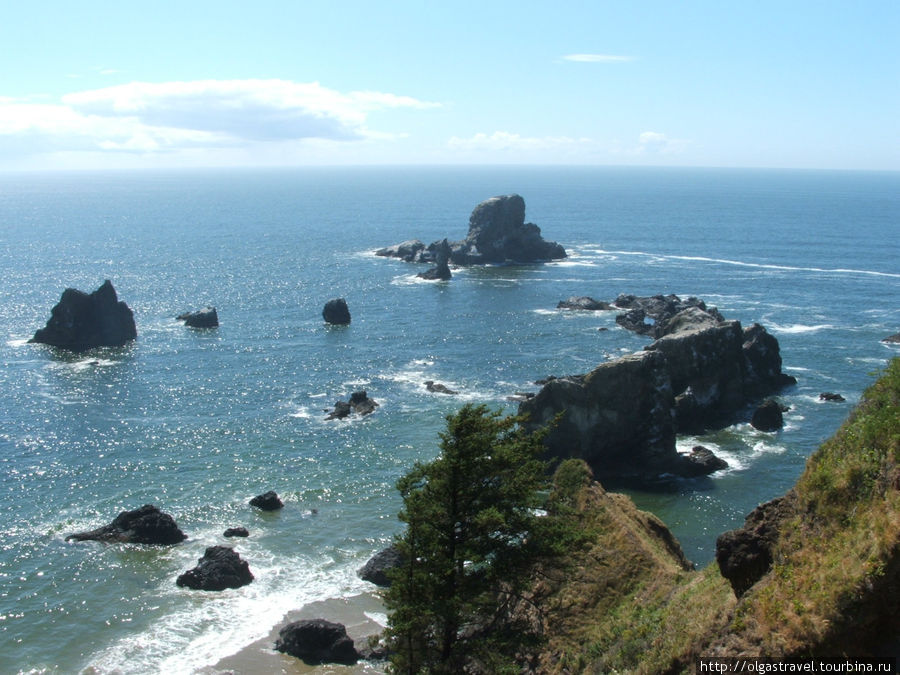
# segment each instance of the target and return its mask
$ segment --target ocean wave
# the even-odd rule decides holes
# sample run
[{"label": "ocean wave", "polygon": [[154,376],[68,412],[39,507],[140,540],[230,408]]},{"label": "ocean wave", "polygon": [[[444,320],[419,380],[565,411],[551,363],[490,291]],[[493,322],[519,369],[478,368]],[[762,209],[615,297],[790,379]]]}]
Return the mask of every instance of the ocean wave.
[{"label": "ocean wave", "polygon": [[822,324],[810,325],[802,324],[782,325],[769,321],[766,326],[772,333],[796,334],[800,334],[817,332],[823,330],[831,330],[837,328],[832,324]]}]

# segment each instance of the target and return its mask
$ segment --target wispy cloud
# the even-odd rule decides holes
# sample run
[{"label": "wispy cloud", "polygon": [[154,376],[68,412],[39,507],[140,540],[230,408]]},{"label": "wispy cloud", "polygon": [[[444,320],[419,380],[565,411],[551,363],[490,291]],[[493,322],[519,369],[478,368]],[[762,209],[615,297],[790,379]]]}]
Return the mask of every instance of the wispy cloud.
[{"label": "wispy cloud", "polygon": [[198,147],[233,147],[255,143],[315,139],[348,141],[390,137],[367,127],[367,115],[374,111],[398,108],[424,109],[439,105],[406,96],[374,91],[340,92],[314,83],[303,83],[281,80],[205,80],[197,81],[153,83],[140,82],[67,94],[57,102],[36,104],[31,102],[0,99],[0,154],[29,147],[36,151],[100,150],[105,151],[150,152]]},{"label": "wispy cloud", "polygon": [[675,154],[683,151],[690,145],[691,141],[683,139],[675,139],[669,138],[666,134],[652,131],[645,131],[640,134],[638,138],[637,153]]},{"label": "wispy cloud", "polygon": [[549,150],[580,147],[593,144],[592,140],[588,138],[576,138],[565,136],[530,137],[503,131],[496,131],[491,134],[479,133],[467,138],[453,137],[449,139],[448,145],[451,149],[468,151],[479,150],[506,151],[544,150]]},{"label": "wispy cloud", "polygon": [[578,53],[562,56],[563,60],[574,62],[591,63],[617,63],[633,61],[635,59],[631,56],[606,54],[586,53]]}]

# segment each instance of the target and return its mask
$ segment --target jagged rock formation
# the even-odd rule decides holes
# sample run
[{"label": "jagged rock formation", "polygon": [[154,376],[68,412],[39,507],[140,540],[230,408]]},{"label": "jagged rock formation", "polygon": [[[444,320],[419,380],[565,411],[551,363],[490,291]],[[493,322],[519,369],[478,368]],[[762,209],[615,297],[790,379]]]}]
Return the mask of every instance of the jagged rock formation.
[{"label": "jagged rock formation", "polygon": [[[525,203],[523,198],[516,194],[490,198],[477,205],[470,216],[468,233],[465,240],[449,243],[450,252],[449,259],[455,265],[466,265],[508,263],[530,263],[565,258],[565,249],[558,243],[544,240],[537,225],[525,222]],[[400,258],[408,262],[435,262],[446,240],[435,242],[426,247],[420,240],[409,240],[397,245],[379,249],[375,255]]]},{"label": "jagged rock formation", "polygon": [[65,289],[58,303],[51,309],[51,317],[44,328],[38,330],[29,342],[46,344],[76,352],[81,352],[100,347],[114,347],[121,346],[137,337],[133,313],[126,303],[119,301],[115,289],[107,279],[98,289],[89,294],[73,288]]},{"label": "jagged rock formation", "polygon": [[726,321],[717,313],[703,311],[698,301],[661,320],[663,336],[640,352],[604,363],[585,375],[550,379],[536,395],[520,403],[519,414],[527,415],[532,428],[544,426],[562,412],[562,417],[544,439],[550,456],[584,458],[600,478],[651,478],[663,473],[697,475],[699,457],[679,454],[674,446],[677,433],[695,433],[728,421],[751,400],[776,390],[794,380],[782,374],[777,340],[756,324],[744,330],[738,321]]},{"label": "jagged rock formation", "polygon": [[349,401],[337,401],[333,411],[326,416],[326,420],[341,419],[348,417],[351,413],[355,413],[359,415],[368,415],[375,411],[379,404],[368,396],[366,391],[362,390],[352,393]]},{"label": "jagged rock formation", "polygon": [[446,238],[438,246],[435,251],[435,258],[436,266],[422,273],[417,274],[417,277],[429,280],[440,280],[447,281],[452,278],[452,273],[449,267],[449,261],[451,253],[451,248]]},{"label": "jagged rock formation", "polygon": [[264,511],[273,511],[281,509],[284,505],[282,501],[274,491],[269,491],[267,492],[256,496],[249,501],[249,504],[254,507]]},{"label": "jagged rock formation", "polygon": [[252,582],[254,578],[247,563],[231,548],[222,546],[207,547],[203,557],[199,559],[196,567],[184,573],[177,578],[176,583],[179,587],[187,587],[195,590],[218,591],[233,588],[239,588]]},{"label": "jagged rock formation", "polygon": [[[641,297],[628,294],[620,294],[613,303],[613,309],[627,309],[627,312],[616,317],[616,323],[628,330],[657,339],[678,330],[678,326],[669,326],[670,321],[677,315],[681,315],[682,322],[689,317],[696,324],[699,320],[709,325],[725,320],[715,307],[707,307],[703,301],[693,297],[682,301],[677,295]],[[700,311],[684,314],[689,309]]]},{"label": "jagged rock formation", "polygon": [[557,309],[562,309],[588,311],[595,311],[615,309],[615,307],[605,302],[596,300],[588,296],[573,296],[565,300],[560,301],[557,305]]},{"label": "jagged rock formation", "polygon": [[154,505],[148,504],[134,510],[121,512],[111,523],[97,529],[68,535],[65,540],[81,541],[92,540],[110,543],[114,542],[159,545],[168,545],[180,543],[188,537],[179,528],[172,516],[161,511]]},{"label": "jagged rock formation", "polygon": [[208,306],[200,310],[182,313],[176,317],[176,320],[184,321],[186,326],[196,328],[211,328],[218,327],[219,324],[216,307]]},{"label": "jagged rock formation", "polygon": [[351,323],[351,317],[348,306],[345,299],[341,298],[329,300],[325,305],[322,312],[323,319],[326,323],[334,325],[347,325]]},{"label": "jagged rock formation", "polygon": [[274,648],[278,651],[299,658],[309,665],[331,663],[350,665],[354,664],[359,660],[359,656],[350,637],[348,636],[344,625],[320,619],[309,619],[291,623],[281,629]]}]

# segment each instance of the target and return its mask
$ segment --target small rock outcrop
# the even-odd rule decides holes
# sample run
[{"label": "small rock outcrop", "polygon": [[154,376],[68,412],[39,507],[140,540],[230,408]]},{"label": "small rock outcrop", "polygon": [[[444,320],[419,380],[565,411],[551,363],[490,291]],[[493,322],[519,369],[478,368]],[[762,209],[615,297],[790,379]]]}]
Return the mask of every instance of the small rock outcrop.
[{"label": "small rock outcrop", "polygon": [[[540,392],[519,404],[519,414],[529,417],[528,428],[544,426],[564,413],[544,439],[551,457],[585,459],[599,478],[647,479],[665,473],[694,477],[702,467],[715,471],[714,464],[679,454],[675,446],[676,433],[696,433],[731,422],[752,400],[772,393],[794,379],[782,374],[777,340],[756,324],[744,330],[738,321],[728,321],[701,308],[702,302],[693,298],[683,310],[662,318],[661,337],[640,352],[601,364],[588,374],[546,380]],[[659,297],[665,306],[680,304],[675,296]]]},{"label": "small rock outcrop", "polygon": [[256,496],[249,501],[249,504],[254,507],[264,511],[273,511],[281,509],[284,505],[282,501],[274,491],[268,491],[266,493]]},{"label": "small rock outcrop", "polygon": [[819,394],[819,400],[829,402],[844,402],[845,398],[841,395],[836,393],[830,392],[824,392]]},{"label": "small rock outcrop", "polygon": [[704,476],[719,470],[728,468],[728,463],[723,459],[717,456],[710,450],[702,446],[694,446],[689,454],[684,455],[681,464],[681,475],[688,476]]},{"label": "small rock outcrop", "polygon": [[782,428],[784,424],[783,416],[784,408],[777,400],[771,398],[766,400],[756,408],[751,419],[751,425],[756,429],[760,431],[771,432],[776,431]]},{"label": "small rock outcrop", "polygon": [[196,567],[182,574],[177,578],[176,583],[179,587],[187,587],[195,590],[214,591],[219,591],[232,588],[239,588],[252,582],[254,578],[247,563],[231,548],[223,546],[211,546],[206,549],[203,557],[199,559]]},{"label": "small rock outcrop", "polygon": [[236,527],[232,528],[229,528],[224,531],[223,536],[227,538],[238,537],[249,537],[249,532],[246,528],[242,527]]},{"label": "small rock outcrop", "polygon": [[93,541],[131,543],[155,545],[172,545],[184,541],[187,537],[179,528],[172,516],[161,511],[154,505],[148,504],[134,510],[121,512],[111,523],[95,530],[71,534],[66,537],[66,541]]},{"label": "small rock outcrop", "polygon": [[716,560],[721,573],[729,582],[738,598],[742,595],[769,571],[772,563],[772,548],[777,538],[781,523],[790,512],[795,498],[791,491],[787,494],[760,505],[748,515],[742,528],[725,532],[718,537],[716,543]]},{"label": "small rock outcrop", "polygon": [[352,393],[349,401],[338,401],[335,403],[334,410],[327,415],[326,420],[341,419],[348,417],[351,413],[355,413],[359,415],[368,415],[375,411],[379,404],[368,396],[365,389]]},{"label": "small rock outcrop", "polygon": [[354,646],[352,639],[348,636],[344,625],[320,619],[308,619],[290,623],[281,629],[275,645],[276,650],[303,660],[308,665],[318,665],[328,663],[354,665],[359,659],[359,655]]},{"label": "small rock outcrop", "polygon": [[[450,249],[449,262],[458,265],[496,264],[505,263],[532,263],[565,258],[567,254],[561,244],[543,239],[540,228],[534,224],[525,222],[525,201],[519,194],[492,197],[477,205],[470,216],[468,233],[464,241],[446,242]],[[377,250],[375,255],[399,258],[408,262],[437,262],[439,253],[444,250],[445,239],[426,246],[419,240],[409,240],[396,245]]]},{"label": "small rock outcrop", "polygon": [[213,328],[219,326],[217,311],[215,307],[208,306],[199,310],[183,313],[177,316],[176,320],[184,321],[186,326],[196,328]]},{"label": "small rock outcrop", "polygon": [[561,309],[587,311],[597,311],[615,309],[615,307],[606,302],[596,300],[588,296],[573,296],[561,301],[557,305],[557,309]]},{"label": "small rock outcrop", "polygon": [[450,395],[457,395],[459,392],[448,388],[445,384],[437,383],[431,380],[426,380],[424,384],[427,390],[432,393],[440,393]]},{"label": "small rock outcrop", "polygon": [[429,280],[449,281],[453,276],[449,267],[449,261],[451,253],[451,248],[446,238],[437,247],[435,253],[435,258],[436,266],[424,272],[417,274],[417,277]]},{"label": "small rock outcrop", "polygon": [[[686,323],[710,325],[724,321],[724,319],[715,307],[707,307],[703,301],[693,297],[683,300],[676,295],[641,297],[628,294],[620,294],[613,303],[613,309],[628,309],[626,313],[616,317],[616,323],[626,329],[656,339],[683,329]],[[676,315],[681,315],[677,323],[672,323]],[[685,310],[697,310],[688,312]]]},{"label": "small rock outcrop", "polygon": [[895,334],[884,338],[880,341],[882,342],[892,344],[900,344],[900,332]]},{"label": "small rock outcrop", "polygon": [[347,303],[344,298],[336,298],[328,301],[323,308],[322,315],[325,322],[334,325],[347,325],[351,323],[351,317]]},{"label": "small rock outcrop", "polygon": [[44,328],[38,330],[29,342],[45,344],[75,352],[81,352],[100,347],[120,347],[137,337],[133,313],[126,303],[118,300],[117,294],[110,281],[106,280],[98,289],[89,294],[73,288],[65,289],[58,303],[51,309],[51,317]]},{"label": "small rock outcrop", "polygon": [[375,554],[357,573],[360,578],[381,587],[389,587],[391,583],[388,574],[390,570],[400,567],[403,563],[403,557],[396,547],[390,546]]}]

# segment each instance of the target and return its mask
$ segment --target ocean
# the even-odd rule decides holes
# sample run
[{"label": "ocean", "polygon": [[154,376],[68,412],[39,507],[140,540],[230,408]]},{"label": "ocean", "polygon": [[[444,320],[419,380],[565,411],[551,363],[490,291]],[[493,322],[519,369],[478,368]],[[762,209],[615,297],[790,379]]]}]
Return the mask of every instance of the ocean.
[{"label": "ocean", "polygon": [[[880,368],[900,350],[880,341],[900,328],[900,173],[634,168],[369,168],[268,170],[0,174],[0,267],[2,271],[0,399],[0,662],[3,672],[193,673],[266,636],[287,612],[330,598],[349,598],[373,590],[354,573],[399,530],[396,481],[416,461],[434,458],[446,416],[468,401],[515,413],[507,397],[545,376],[586,372],[602,361],[642,349],[648,340],[615,327],[615,312],[581,313],[555,309],[558,301],[577,294],[612,301],[619,293],[695,295],[742,324],[761,323],[779,340],[785,370],[799,381],[779,397],[790,408],[783,431],[760,433],[742,421],[715,433],[678,440],[683,449],[702,442],[731,466],[707,479],[683,480],[653,491],[629,490],[638,505],[661,516],[699,567],[713,560],[716,535],[739,525],[750,509],[790,488],[811,452],[836,430]],[[464,239],[471,210],[487,197],[516,192],[526,199],[526,218],[568,249],[569,258],[549,264],[458,269],[449,283],[424,282],[415,276],[423,267],[374,256],[373,250],[408,239]],[[95,290],[107,278],[134,312],[139,337],[131,346],[68,356],[26,341],[45,323],[65,287]],[[147,503],[172,514],[190,539],[169,548],[65,542],[65,535],[107,524],[121,511]],[[207,545],[233,544],[257,579],[245,588],[209,594],[175,587],[175,577],[195,565]],[[381,405],[370,417],[325,421],[326,409],[361,388]],[[206,332],[185,328],[174,316],[209,304],[217,307],[221,326]],[[335,296],[347,299],[353,322],[347,327],[324,326],[320,310]],[[285,509],[265,514],[248,507],[248,499],[270,489],[283,497]],[[235,525],[249,528],[250,538],[226,541],[221,532]],[[426,379],[459,391],[455,397],[426,391]],[[845,396],[844,404],[818,400],[825,390]]]}]

